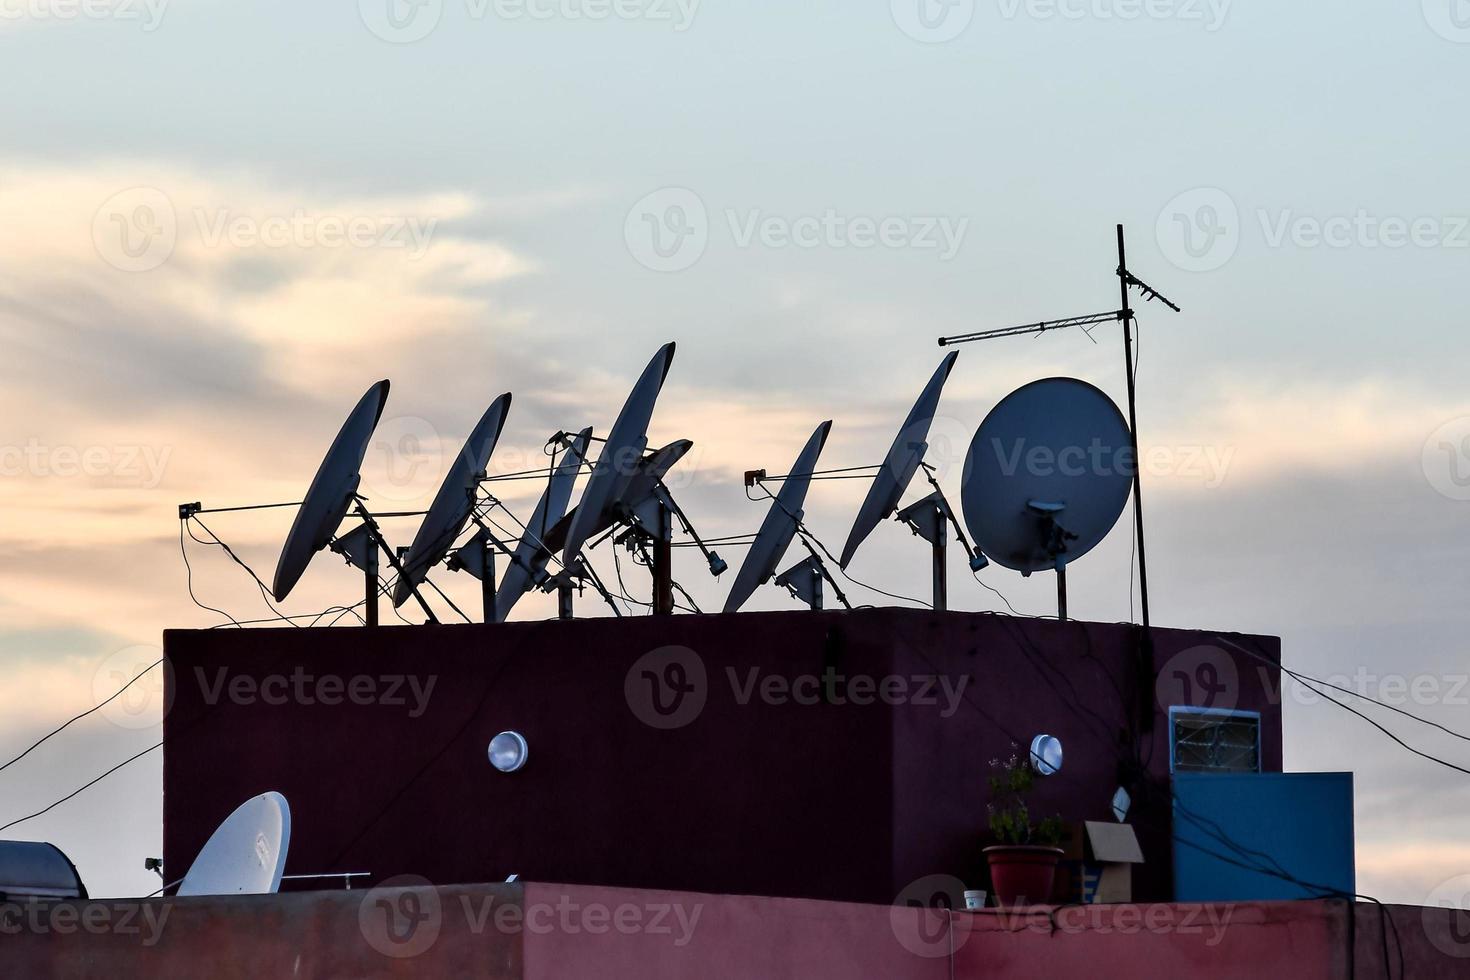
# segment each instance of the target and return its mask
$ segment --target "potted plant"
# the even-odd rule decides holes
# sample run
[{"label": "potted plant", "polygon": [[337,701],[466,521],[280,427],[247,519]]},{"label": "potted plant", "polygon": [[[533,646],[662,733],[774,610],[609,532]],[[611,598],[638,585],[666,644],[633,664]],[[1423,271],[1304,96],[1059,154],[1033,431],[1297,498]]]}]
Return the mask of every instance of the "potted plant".
[{"label": "potted plant", "polygon": [[1057,845],[1062,835],[1063,825],[1059,816],[1046,817],[1034,824],[1026,798],[1036,779],[1036,773],[1016,749],[1007,761],[992,759],[990,765],[996,772],[988,778],[992,797],[988,807],[990,829],[997,843],[984,849],[992,880],[992,888],[998,904],[1003,906],[1046,902],[1052,894],[1056,868],[1064,852]]}]

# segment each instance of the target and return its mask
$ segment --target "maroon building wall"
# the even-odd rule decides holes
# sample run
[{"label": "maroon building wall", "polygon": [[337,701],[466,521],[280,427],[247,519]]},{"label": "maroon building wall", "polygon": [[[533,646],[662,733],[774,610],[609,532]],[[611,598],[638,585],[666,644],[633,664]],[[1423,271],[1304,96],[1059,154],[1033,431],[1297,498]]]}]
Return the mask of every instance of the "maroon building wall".
[{"label": "maroon building wall", "polygon": [[[170,877],[181,876],[216,824],[246,798],[273,788],[288,796],[294,815],[288,874],[367,871],[375,881],[409,873],[440,884],[524,877],[616,886],[890,902],[913,880],[941,872],[979,884],[990,763],[1042,730],[1062,738],[1067,755],[1063,773],[1040,783],[1035,810],[1074,819],[1106,819],[1119,778],[1134,779],[1136,824],[1149,860],[1136,877],[1138,898],[1168,898],[1167,704],[1189,702],[1262,711],[1265,767],[1281,769],[1279,679],[1208,632],[1154,630],[1153,671],[1144,674],[1137,627],[893,609],[776,613],[375,629],[170,631],[164,635],[173,699],[165,720],[164,808],[165,858]],[[526,734],[530,763],[519,773],[500,774],[485,760],[488,740],[506,728]],[[1231,637],[1275,663],[1280,644],[1269,637]],[[1155,724],[1133,749],[1137,705],[1147,705]]]}]

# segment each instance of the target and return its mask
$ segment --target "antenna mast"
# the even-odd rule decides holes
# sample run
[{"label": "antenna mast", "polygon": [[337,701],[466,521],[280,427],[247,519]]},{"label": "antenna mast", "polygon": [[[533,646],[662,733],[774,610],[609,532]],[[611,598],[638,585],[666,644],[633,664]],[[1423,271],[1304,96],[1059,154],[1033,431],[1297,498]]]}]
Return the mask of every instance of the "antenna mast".
[{"label": "antenna mast", "polygon": [[1039,335],[1047,331],[1072,327],[1086,327],[1111,321],[1121,322],[1123,329],[1130,446],[1133,457],[1133,493],[1135,534],[1137,545],[1142,618],[1146,637],[1151,625],[1148,593],[1143,511],[1141,499],[1141,465],[1138,447],[1135,375],[1133,353],[1133,330],[1135,314],[1130,304],[1129,288],[1136,288],[1147,301],[1158,300],[1175,312],[1180,312],[1180,307],[1128,270],[1123,224],[1116,225],[1118,261],[1116,273],[1119,280],[1121,306],[1117,310],[939,338],[939,346],[1022,335]]}]

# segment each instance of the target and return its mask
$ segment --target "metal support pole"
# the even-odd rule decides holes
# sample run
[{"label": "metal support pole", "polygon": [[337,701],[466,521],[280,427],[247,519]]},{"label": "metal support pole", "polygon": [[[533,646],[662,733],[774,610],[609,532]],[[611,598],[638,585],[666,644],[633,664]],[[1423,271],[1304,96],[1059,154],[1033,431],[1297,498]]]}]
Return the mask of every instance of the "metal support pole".
[{"label": "metal support pole", "polygon": [[936,532],[932,550],[933,554],[933,609],[937,612],[945,611],[947,607],[947,529],[942,515],[936,513],[935,518]]},{"label": "metal support pole", "polygon": [[1118,267],[1125,348],[1125,367],[1128,402],[1130,442],[1134,465],[1133,483],[1135,530],[1137,544],[1142,621],[1146,632],[1151,624],[1150,620],[1143,510],[1141,495],[1141,464],[1139,450],[1132,334],[1133,312],[1129,303],[1129,286],[1123,225],[1117,226]]},{"label": "metal support pole", "polygon": [[1065,563],[1059,561],[1056,568],[1058,604],[1058,618],[1060,622],[1068,622],[1066,571]]},{"label": "metal support pole", "polygon": [[495,552],[488,536],[482,534],[479,538],[482,550],[482,569],[481,582],[483,623],[497,622],[497,615],[495,597]]},{"label": "metal support pole", "polygon": [[671,615],[674,610],[672,579],[672,559],[671,540],[672,526],[670,510],[660,504],[657,508],[657,524],[653,543],[651,569],[653,578],[652,611],[653,615]]},{"label": "metal support pole", "polygon": [[565,579],[557,586],[558,606],[558,618],[562,620],[571,620],[573,616],[573,587],[570,581]]},{"label": "metal support pole", "polygon": [[1133,312],[1129,303],[1129,275],[1126,264],[1124,228],[1120,223],[1117,228],[1118,262],[1125,347],[1125,368],[1127,384],[1130,438],[1134,468],[1133,484],[1135,529],[1138,556],[1141,614],[1143,626],[1139,654],[1139,668],[1140,682],[1137,687],[1139,730],[1143,733],[1152,732],[1154,725],[1154,707],[1153,700],[1155,668],[1149,604],[1143,510],[1141,495],[1141,463],[1139,449],[1132,333]]},{"label": "metal support pole", "polygon": [[[393,571],[401,578],[406,578],[406,572],[401,562],[394,554],[383,537],[375,520],[359,499],[356,506],[356,513],[363,522],[371,544],[382,551]],[[425,613],[428,620],[436,625],[440,622],[422,596],[419,590],[416,586],[412,591],[416,600]],[[369,602],[370,608],[375,604],[377,591],[374,587],[373,598]],[[375,625],[377,619],[375,611],[369,623]],[[376,554],[374,551],[368,561],[376,562]]]},{"label": "metal support pole", "polygon": [[379,608],[378,604],[379,588],[378,546],[376,541],[369,538],[365,559],[365,626],[374,627],[379,626]]}]

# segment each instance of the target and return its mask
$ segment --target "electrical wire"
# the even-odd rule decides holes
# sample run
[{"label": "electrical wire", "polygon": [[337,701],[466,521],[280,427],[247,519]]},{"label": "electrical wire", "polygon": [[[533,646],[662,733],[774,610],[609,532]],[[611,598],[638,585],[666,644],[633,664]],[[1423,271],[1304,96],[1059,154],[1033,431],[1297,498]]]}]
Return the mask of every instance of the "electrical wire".
[{"label": "electrical wire", "polygon": [[212,543],[218,545],[233,561],[247,572],[256,584],[268,608],[283,620],[290,622],[290,620],[274,606],[269,589],[264,582],[247,563],[240,559],[230,546],[221,539],[206,525],[195,516],[190,519],[209,535]]},{"label": "electrical wire", "polygon": [[[1470,770],[1415,748],[1408,744],[1368,716],[1347,704],[1333,697],[1311,683],[1313,679],[1273,661],[1264,655],[1258,654],[1224,637],[1219,637],[1221,641],[1237,650],[1275,667],[1311,691],[1367,722],[1401,747],[1419,757],[1470,776]],[[1326,687],[1330,687],[1351,695],[1371,702],[1462,739],[1467,737],[1438,723],[1357,692],[1321,681],[1316,681]]]},{"label": "electrical wire", "polygon": [[815,544],[827,558],[837,567],[839,574],[849,582],[864,589],[895,600],[913,603],[924,608],[932,608],[932,603],[913,597],[892,593],[866,583],[851,576],[819,538],[812,534],[800,517],[793,513],[773,494],[762,484],[757,484],[770,500],[784,512],[794,523],[803,538]]},{"label": "electrical wire", "polygon": [[[1217,853],[1193,841],[1173,835],[1174,841],[1222,862],[1250,871],[1283,880],[1316,894],[1317,898],[1336,897],[1351,900],[1362,898],[1377,906],[1381,918],[1380,938],[1386,977],[1392,977],[1391,959],[1388,937],[1391,931],[1394,939],[1400,978],[1406,976],[1403,946],[1395,923],[1383,902],[1370,894],[1352,893],[1333,887],[1306,881],[1290,873],[1270,854],[1241,844],[1230,837],[1218,823],[1193,811],[1173,795],[1172,800],[1172,811],[1189,821],[1237,855],[1239,860]],[[1355,910],[1350,906],[1347,914],[1355,917]]]},{"label": "electrical wire", "polygon": [[244,628],[228,612],[208,605],[202,602],[195,593],[192,582],[193,575],[192,566],[188,558],[185,537],[186,521],[181,520],[179,536],[181,554],[186,570],[186,587],[192,601],[200,608],[219,615],[230,621],[234,626]]},{"label": "electrical wire", "polygon": [[1027,618],[1043,618],[1019,613],[1010,602],[999,590],[980,579],[978,570],[972,570],[972,576],[979,585],[998,596],[1012,615]]},{"label": "electrical wire", "polygon": [[161,747],[165,743],[161,741],[153,745],[107,770],[64,797],[38,811],[27,816],[16,819],[0,826],[1,833],[17,825],[43,815],[74,798],[103,779],[134,761]]},{"label": "electrical wire", "polygon": [[[290,615],[286,615],[270,603],[264,584],[249,566],[238,557],[228,545],[194,517],[195,522],[208,533],[213,540],[207,541],[200,538],[187,525],[187,520],[181,520],[180,540],[181,556],[186,567],[186,578],[190,596],[197,606],[224,617],[228,621],[208,628],[213,629],[270,623],[285,622],[294,627],[299,627],[298,619],[312,620],[307,626],[315,626],[322,618],[333,613],[345,614],[349,612],[362,622],[362,617],[355,612],[356,608],[364,604],[364,600],[349,606],[333,606],[321,612]],[[225,611],[202,603],[192,589],[192,565],[188,557],[184,537],[186,529],[190,539],[203,546],[218,546],[227,552],[234,561],[248,572],[274,615],[268,618],[238,620]]]},{"label": "electrical wire", "polygon": [[114,700],[130,688],[139,680],[164,661],[160,658],[135,676],[110,696],[101,702],[71,718],[38,740],[22,752],[0,766],[1,772],[23,759],[42,744],[74,723],[96,712]]}]

